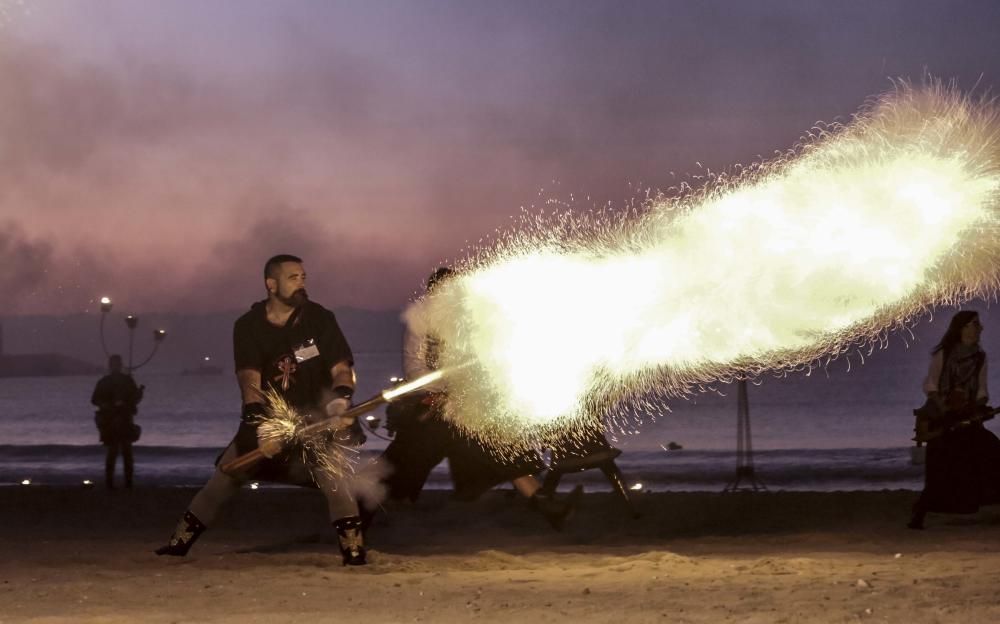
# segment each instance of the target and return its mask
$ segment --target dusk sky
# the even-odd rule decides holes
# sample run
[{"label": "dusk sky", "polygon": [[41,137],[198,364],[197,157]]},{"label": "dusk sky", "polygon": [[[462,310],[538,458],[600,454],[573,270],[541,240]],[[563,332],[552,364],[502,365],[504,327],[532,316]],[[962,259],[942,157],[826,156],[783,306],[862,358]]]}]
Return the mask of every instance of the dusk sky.
[{"label": "dusk sky", "polygon": [[894,76],[919,80],[925,71],[981,93],[1000,90],[1000,2],[928,1],[838,2],[631,2],[565,1],[253,2],[244,0],[184,2],[53,2],[0,2],[0,287],[6,295],[3,314],[66,314],[96,310],[96,298],[107,293],[134,311],[197,312],[239,309],[262,297],[261,264],[272,253],[293,252],[305,257],[313,298],[330,307],[400,308],[431,269],[510,223],[523,207],[536,212],[551,198],[583,209],[640,198],[646,188],[666,188],[703,167],[720,169],[788,148],[817,121],[846,121],[868,97],[890,88]]}]

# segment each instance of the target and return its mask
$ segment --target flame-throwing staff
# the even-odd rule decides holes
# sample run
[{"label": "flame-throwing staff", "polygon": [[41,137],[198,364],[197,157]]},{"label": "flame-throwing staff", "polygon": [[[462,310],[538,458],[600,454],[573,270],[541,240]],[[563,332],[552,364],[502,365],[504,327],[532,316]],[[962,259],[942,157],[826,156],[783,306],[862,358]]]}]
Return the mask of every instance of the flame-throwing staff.
[{"label": "flame-throwing staff", "polygon": [[[283,449],[295,445],[308,446],[329,433],[339,433],[356,426],[358,419],[382,405],[420,390],[445,376],[445,371],[435,371],[417,379],[383,391],[338,415],[312,422],[297,412],[274,393],[267,395],[269,405],[258,428],[259,438],[266,439],[268,444],[279,444]],[[221,464],[220,469],[227,474],[238,476],[253,468],[269,457],[262,451],[261,447]],[[339,451],[341,447],[334,447],[318,459],[331,467],[334,472],[341,473],[350,469],[350,458]]]},{"label": "flame-throwing staff", "polygon": [[327,459],[365,441],[358,423],[315,439],[308,445],[288,445],[264,400],[287,407],[308,423],[337,418],[349,412],[355,385],[352,352],[331,311],[309,300],[305,289],[306,273],[300,258],[281,254],[268,260],[263,273],[268,299],[256,303],[234,323],[235,366],[242,399],[242,418],[235,437],[218,459],[220,467],[247,453],[258,453],[263,459],[232,475],[218,468],[184,513],[169,543],[156,551],[160,555],[184,556],[207,527],[211,526],[221,508],[250,479],[318,486],[327,501],[330,517],[338,533],[344,564],[361,565],[366,562],[357,505],[350,489],[349,464]]}]

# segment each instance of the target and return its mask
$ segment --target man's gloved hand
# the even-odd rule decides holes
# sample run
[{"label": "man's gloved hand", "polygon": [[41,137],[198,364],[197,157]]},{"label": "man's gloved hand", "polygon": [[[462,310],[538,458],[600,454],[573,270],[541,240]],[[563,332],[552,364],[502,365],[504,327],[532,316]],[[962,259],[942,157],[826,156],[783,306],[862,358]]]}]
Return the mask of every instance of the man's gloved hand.
[{"label": "man's gloved hand", "polygon": [[349,396],[344,396],[343,391],[350,391],[344,388],[340,395],[328,402],[325,407],[327,415],[331,418],[339,418],[332,438],[341,445],[357,446],[363,444],[366,439],[364,432],[356,418],[342,416],[353,406]]},{"label": "man's gloved hand", "polygon": [[283,450],[284,445],[282,439],[269,429],[265,420],[267,409],[265,404],[260,401],[243,404],[241,418],[243,422],[256,427],[256,432],[258,448],[265,457],[272,458]]},{"label": "man's gloved hand", "polygon": [[331,418],[339,416],[351,408],[351,401],[349,397],[338,397],[331,400],[326,404],[325,409],[327,416]]},{"label": "man's gloved hand", "polygon": [[261,402],[251,402],[243,405],[241,415],[241,420],[246,423],[251,424],[258,424],[264,419],[267,413],[267,409],[265,404]]},{"label": "man's gloved hand", "polygon": [[[343,385],[338,385],[332,389],[332,398],[326,403],[325,410],[328,417],[332,419],[340,416],[350,409],[352,404],[351,397],[353,393],[353,388]],[[337,424],[337,429],[344,429],[351,426],[355,420],[351,418],[344,419],[340,418]]]},{"label": "man's gloved hand", "polygon": [[277,455],[283,450],[284,446],[283,442],[279,437],[269,434],[265,427],[258,427],[257,432],[258,448],[265,457],[270,459]]},{"label": "man's gloved hand", "polygon": [[356,418],[340,417],[351,408],[351,399],[344,397],[338,397],[328,402],[326,406],[327,415],[331,418],[338,418],[334,435],[335,439],[343,443],[349,442],[354,438],[354,434],[353,430],[356,422]]}]

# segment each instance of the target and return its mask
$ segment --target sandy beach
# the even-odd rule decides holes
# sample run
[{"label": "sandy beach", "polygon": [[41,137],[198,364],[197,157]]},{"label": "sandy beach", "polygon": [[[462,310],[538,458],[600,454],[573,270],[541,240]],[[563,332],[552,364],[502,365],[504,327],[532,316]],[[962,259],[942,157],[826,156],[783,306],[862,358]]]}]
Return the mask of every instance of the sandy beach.
[{"label": "sandy beach", "polygon": [[989,508],[973,516],[930,515],[925,532],[903,528],[914,492],[758,493],[754,494],[646,493],[636,498],[642,517],[633,520],[611,494],[588,494],[563,533],[555,533],[519,499],[498,490],[471,504],[451,501],[447,492],[427,492],[417,505],[395,505],[381,515],[370,533],[370,566],[342,568],[332,529],[325,522],[322,498],[314,490],[247,489],[185,559],[161,559],[150,552],[166,539],[194,491],[174,488],[106,492],[102,489],[26,487],[0,489],[0,622],[550,622],[963,622],[1000,622],[1000,600],[995,587],[1000,575],[1000,509]]}]

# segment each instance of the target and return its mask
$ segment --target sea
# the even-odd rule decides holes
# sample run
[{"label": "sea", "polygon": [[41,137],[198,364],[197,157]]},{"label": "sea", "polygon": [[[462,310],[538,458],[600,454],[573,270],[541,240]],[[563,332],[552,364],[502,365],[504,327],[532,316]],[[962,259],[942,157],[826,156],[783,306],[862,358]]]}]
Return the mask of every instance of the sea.
[{"label": "sea", "polygon": [[[721,491],[726,488],[813,491],[905,489],[920,490],[924,469],[913,441],[913,409],[921,403],[920,385],[929,358],[926,353],[912,352],[897,358],[869,361],[841,359],[810,371],[758,380],[748,385],[749,441],[742,463],[753,467],[737,474],[738,419],[736,385],[723,384],[685,399],[676,399],[636,417],[636,425],[612,436],[613,445],[622,450],[617,462],[629,487],[645,491]],[[42,485],[79,486],[102,483],[104,449],[99,445],[90,398],[97,376],[0,378],[0,486]],[[142,427],[142,436],[135,448],[137,486],[198,486],[212,474],[215,458],[231,439],[238,424],[239,395],[234,373],[182,375],[164,372],[144,374],[140,369],[135,377],[146,389],[136,420]],[[357,353],[358,396],[371,397],[401,374],[398,352]],[[598,470],[565,476],[562,488],[582,483],[587,491],[609,491],[610,485]],[[388,444],[385,429],[370,430],[363,459],[375,457]],[[450,484],[446,462],[433,472],[427,487],[447,490]],[[996,432],[996,420],[987,425]]]}]

